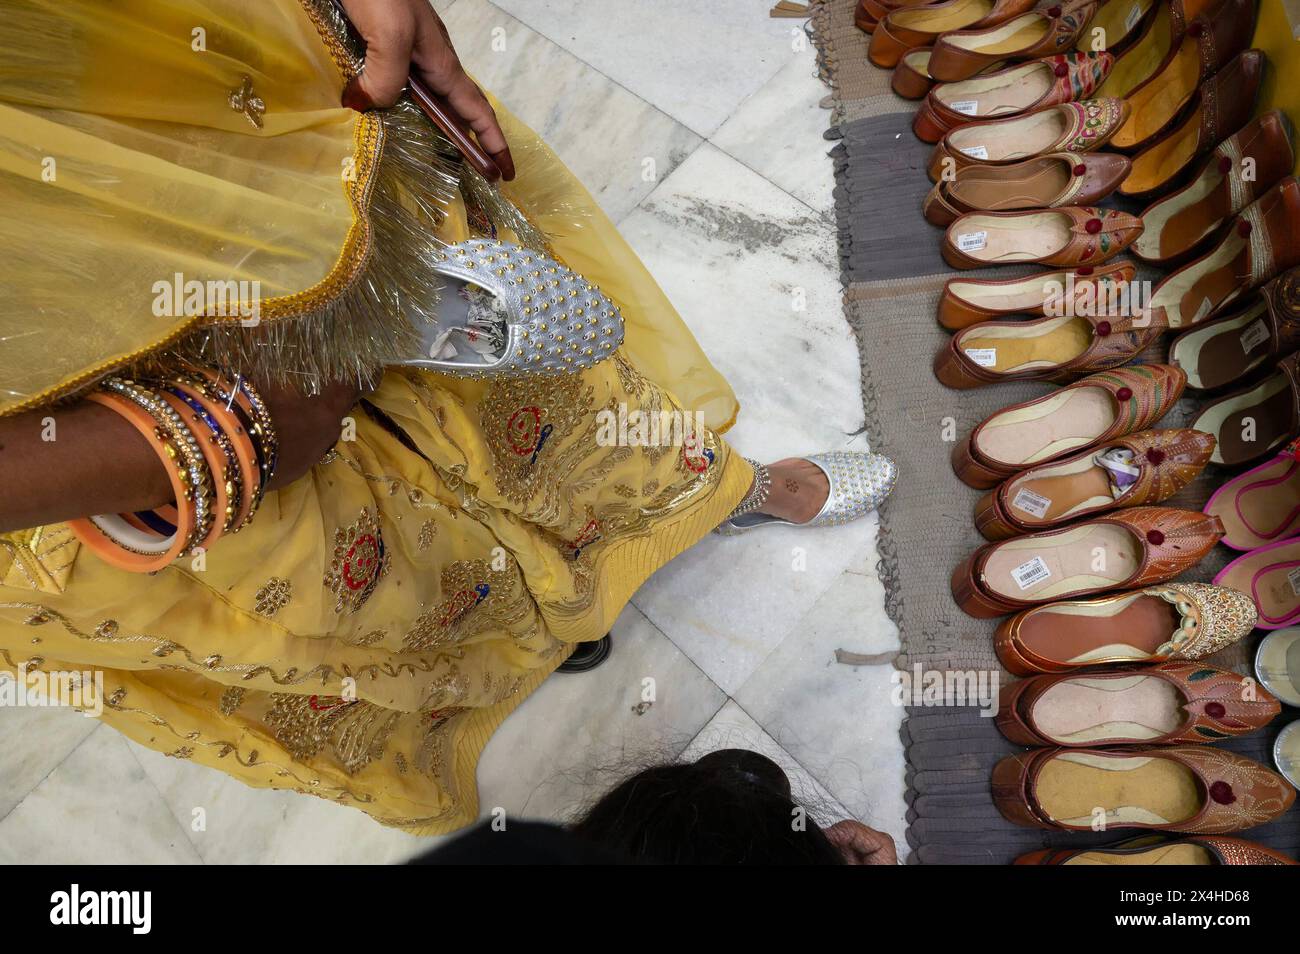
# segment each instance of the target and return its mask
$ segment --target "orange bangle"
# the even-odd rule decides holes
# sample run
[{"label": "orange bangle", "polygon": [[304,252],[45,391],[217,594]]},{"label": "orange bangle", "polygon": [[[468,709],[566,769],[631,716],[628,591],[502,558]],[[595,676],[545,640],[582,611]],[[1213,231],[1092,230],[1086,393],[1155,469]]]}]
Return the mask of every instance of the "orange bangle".
[{"label": "orange bangle", "polygon": [[196,412],[184,400],[165,390],[158,390],[155,394],[176,410],[195,436],[201,451],[213,476],[214,492],[213,511],[215,516],[208,533],[197,545],[206,551],[220,538],[235,516],[232,498],[234,491],[232,478],[228,472],[236,463],[226,458],[220,446],[210,432],[205,436],[201,436],[209,427]]},{"label": "orange bangle", "polygon": [[188,502],[193,494],[184,458],[173,443],[174,437],[163,430],[150,413],[127,398],[114,393],[98,391],[86,395],[86,400],[108,407],[131,424],[148,442],[164,465],[177,502],[176,534],[169,538],[141,531],[117,515],[100,515],[68,521],[68,527],[80,541],[105,562],[120,569],[136,572],[154,572],[164,568],[187,551],[195,528],[194,507]]},{"label": "orange bangle", "polygon": [[278,437],[269,411],[260,395],[246,379],[238,377],[227,386],[220,374],[213,369],[195,366],[190,369],[223,400],[237,404],[250,423],[250,435],[258,445],[258,456],[262,466],[263,492],[274,475],[278,460]]},{"label": "orange bangle", "polygon": [[252,439],[236,414],[222,402],[213,400],[210,392],[194,383],[178,377],[170,379],[169,384],[183,392],[201,405],[226,434],[234,452],[239,470],[242,487],[238,507],[234,515],[231,532],[236,532],[250,521],[262,496],[261,473]]}]

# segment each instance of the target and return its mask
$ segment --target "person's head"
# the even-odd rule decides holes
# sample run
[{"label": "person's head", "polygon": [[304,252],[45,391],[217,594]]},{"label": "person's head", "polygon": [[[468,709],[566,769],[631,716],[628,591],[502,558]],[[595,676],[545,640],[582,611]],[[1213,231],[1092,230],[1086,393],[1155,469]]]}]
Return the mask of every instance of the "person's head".
[{"label": "person's head", "polygon": [[729,749],[713,752],[692,763],[657,766],[640,771],[604,796],[571,828],[575,834],[631,860],[665,864],[844,864],[843,856],[804,809],[793,801],[789,780],[782,769],[769,758],[747,750]]}]

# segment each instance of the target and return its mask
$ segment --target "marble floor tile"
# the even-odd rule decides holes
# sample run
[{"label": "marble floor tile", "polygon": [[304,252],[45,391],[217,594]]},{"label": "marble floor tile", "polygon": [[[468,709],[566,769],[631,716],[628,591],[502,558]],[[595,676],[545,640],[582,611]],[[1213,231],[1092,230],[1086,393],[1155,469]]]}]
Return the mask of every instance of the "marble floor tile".
[{"label": "marble floor tile", "polygon": [[827,90],[817,75],[816,54],[809,48],[792,54],[786,64],[759,90],[742,104],[710,139],[713,144],[817,211],[829,213],[833,210],[834,167],[827,152],[833,144],[824,140],[822,135],[830,121],[831,112],[818,107]]},{"label": "marble floor tile", "polygon": [[[875,572],[875,548],[862,549],[850,568],[843,572],[734,695],[738,704],[859,820],[891,834],[904,853],[904,758],[898,734],[905,712],[892,704],[892,656],[899,648],[897,629],[883,611],[884,592]],[[863,665],[837,661],[836,650],[858,655]]]},{"label": "marble floor tile", "polygon": [[[622,223],[622,231],[736,391],[743,410],[728,438],[742,453],[766,461],[806,452],[862,446],[859,368],[850,331],[842,318],[832,228],[826,219],[710,144],[701,147]],[[873,519],[842,528],[811,530],[775,528],[737,538],[708,538],[656,574],[633,601],[726,691],[733,692],[829,585],[870,536]]]},{"label": "marble floor tile", "polygon": [[299,793],[250,787],[218,771],[186,761],[174,759],[130,742],[132,753],[159,792],[175,820],[206,864],[263,864],[276,863],[321,864],[384,863],[402,860],[418,851],[425,840],[382,826],[357,810]]},{"label": "marble floor tile", "polygon": [[495,0],[496,4],[703,137],[711,136],[745,99],[762,87],[787,61],[794,44],[802,42],[803,20],[769,19],[770,0],[652,0]]},{"label": "marble floor tile", "polygon": [[534,693],[493,736],[478,767],[482,813],[486,815],[499,806],[510,816],[554,820],[569,820],[625,777],[649,764],[675,759],[726,701],[720,689],[634,607],[628,607],[613,627],[613,650],[607,662],[588,674],[556,674]]},{"label": "marble floor tile", "polygon": [[701,138],[665,113],[617,84],[577,57],[486,0],[458,0],[444,19],[466,68],[511,111],[540,134],[590,192],[607,215],[616,222],[623,218],[700,144]]},{"label": "marble floor tile", "polygon": [[97,721],[69,708],[22,707],[0,708],[0,819],[5,816],[61,763],[101,724]]},{"label": "marble floor tile", "polygon": [[180,864],[201,863],[201,859],[158,792],[136,760],[125,738],[105,725],[100,725],[0,822],[0,863],[120,864]]},{"label": "marble floor tile", "polygon": [[851,817],[849,812],[787,752],[777,743],[733,700],[729,700],[701,731],[682,754],[681,759],[686,762],[693,761],[711,752],[728,748],[746,749],[766,756],[778,764],[789,778],[795,802],[804,806],[813,819],[823,826]]}]

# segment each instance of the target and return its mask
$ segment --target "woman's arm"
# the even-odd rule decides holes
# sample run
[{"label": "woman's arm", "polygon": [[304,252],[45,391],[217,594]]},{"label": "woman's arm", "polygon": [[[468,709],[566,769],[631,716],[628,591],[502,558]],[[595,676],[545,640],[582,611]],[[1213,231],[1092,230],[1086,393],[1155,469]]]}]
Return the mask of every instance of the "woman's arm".
[{"label": "woman's arm", "polygon": [[[108,408],[88,401],[57,409],[32,411],[0,419],[0,533],[102,513],[119,513],[150,509],[172,502],[173,494],[167,473],[147,441],[131,425]],[[278,468],[270,486],[273,490],[300,478],[338,441],[342,417],[354,406],[361,392],[348,385],[331,385],[314,398],[266,385],[258,388],[269,409],[280,439]]]},{"label": "woman's arm", "polygon": [[173,494],[166,471],[144,437],[124,419],[104,406],[86,401],[57,410],[38,410],[0,419],[0,533],[102,513],[115,513],[149,509],[171,502]]}]

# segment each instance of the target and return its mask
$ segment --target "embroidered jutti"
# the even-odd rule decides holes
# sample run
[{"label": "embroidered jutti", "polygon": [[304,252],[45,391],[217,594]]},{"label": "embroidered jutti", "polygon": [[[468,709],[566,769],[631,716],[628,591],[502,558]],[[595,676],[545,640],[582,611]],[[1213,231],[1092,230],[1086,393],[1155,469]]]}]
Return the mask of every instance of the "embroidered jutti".
[{"label": "embroidered jutti", "polygon": [[[347,419],[340,442],[306,477],[268,497],[251,526],[154,575],[125,574],[95,559],[60,525],[0,535],[0,662],[6,671],[103,671],[105,721],[144,746],[222,770],[253,786],[294,789],[365,810],[380,822],[430,834],[459,828],[477,816],[475,761],[494,729],[581,641],[599,639],[646,577],[720,523],[750,486],[750,467],[717,436],[735,419],[735,399],[646,272],[587,194],[538,138],[498,106],[520,175],[497,192],[476,178],[426,123],[403,108],[362,116],[337,106],[339,90],[356,65],[326,4],[309,0],[123,0],[109,9],[87,0],[20,0],[0,25],[0,252],[13,267],[0,311],[0,414],[74,397],[105,374],[165,365],[171,355],[215,357],[237,370],[309,379],[357,373],[377,385]],[[432,311],[439,289],[420,264],[426,250],[481,234],[544,249],[598,285],[624,312],[628,337],[617,356],[580,375],[471,380],[385,366],[409,344],[405,310]],[[232,279],[260,286],[256,322],[246,306],[158,312],[156,281]],[[603,421],[637,411],[705,422],[693,441],[626,446],[604,439]]]}]

